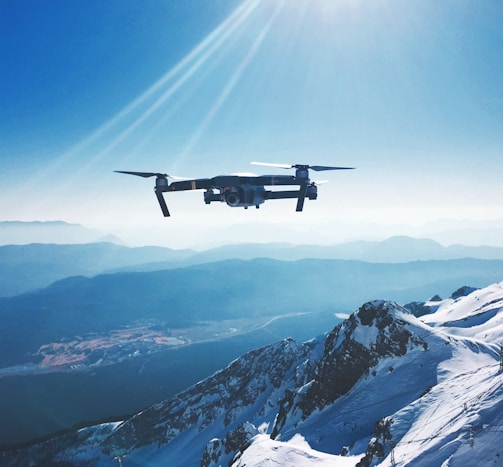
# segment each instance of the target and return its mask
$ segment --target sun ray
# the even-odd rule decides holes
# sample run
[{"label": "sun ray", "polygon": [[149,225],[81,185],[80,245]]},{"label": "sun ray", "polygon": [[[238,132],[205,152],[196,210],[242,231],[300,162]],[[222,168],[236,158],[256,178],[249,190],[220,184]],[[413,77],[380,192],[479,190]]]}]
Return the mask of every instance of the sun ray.
[{"label": "sun ray", "polygon": [[[25,179],[24,183],[20,184],[14,197],[19,197],[21,193],[29,191],[33,186],[37,186],[41,181],[54,174],[78,159],[87,158],[85,164],[79,163],[78,170],[74,170],[55,186],[50,193],[37,199],[36,204],[43,205],[49,196],[53,197],[66,190],[73,185],[79,174],[84,172],[100,161],[159,110],[163,109],[163,105],[172,97],[213,57],[252,14],[256,8],[260,4],[260,0],[245,0],[214,30],[161,78],[109,120],[96,130],[57,158],[43,170]],[[126,127],[113,137],[113,132],[126,123]],[[100,145],[104,144],[100,150],[93,154],[92,147]],[[132,122],[127,123],[128,118],[133,118]],[[140,110],[140,115],[133,115]]]},{"label": "sun ray", "polygon": [[[243,22],[252,10],[248,7],[243,13],[236,17],[235,20],[227,25],[226,29],[219,30],[219,37],[213,37],[212,43],[206,46],[207,50],[198,51],[198,54],[191,54],[190,60],[183,60],[183,66],[177,66],[173,69],[173,73],[169,72],[167,77],[162,79],[162,85],[166,84],[170,79],[176,75],[183,67],[188,66],[188,69],[171,85],[151,105],[111,142],[99,153],[92,158],[88,163],[88,166],[102,157],[115,147],[165,104],[170,98],[174,96],[195,73],[211,58],[236,30]],[[189,66],[190,61],[194,60],[193,64]],[[153,94],[153,91],[147,95]],[[258,2],[255,0],[254,5]],[[149,97],[145,94],[145,98]],[[156,90],[160,88],[159,85]],[[197,55],[200,55],[197,59]]]},{"label": "sun ray", "polygon": [[229,96],[236,86],[246,68],[254,58],[277,17],[285,4],[285,0],[281,0],[278,4],[275,10],[253,42],[251,44],[248,50],[234,72],[231,75],[228,81],[201,122],[195,130],[179,156],[181,163],[187,156],[197,143],[207,128],[211,123]]}]

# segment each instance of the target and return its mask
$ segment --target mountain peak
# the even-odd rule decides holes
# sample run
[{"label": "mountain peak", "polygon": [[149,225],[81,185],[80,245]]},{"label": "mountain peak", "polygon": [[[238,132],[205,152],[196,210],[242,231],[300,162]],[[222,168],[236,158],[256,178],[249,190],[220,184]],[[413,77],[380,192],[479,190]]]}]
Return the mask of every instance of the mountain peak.
[{"label": "mountain peak", "polygon": [[[307,419],[314,411],[323,409],[348,392],[362,376],[368,373],[371,368],[377,365],[380,359],[391,356],[399,357],[405,355],[408,349],[418,347],[427,351],[428,345],[419,334],[410,323],[414,317],[404,308],[392,301],[376,300],[366,303],[328,334],[325,341],[323,355],[316,366],[313,379],[300,392],[290,394],[282,403],[272,435],[274,439],[288,424],[295,426],[301,420]],[[403,319],[406,315],[408,320]]]}]

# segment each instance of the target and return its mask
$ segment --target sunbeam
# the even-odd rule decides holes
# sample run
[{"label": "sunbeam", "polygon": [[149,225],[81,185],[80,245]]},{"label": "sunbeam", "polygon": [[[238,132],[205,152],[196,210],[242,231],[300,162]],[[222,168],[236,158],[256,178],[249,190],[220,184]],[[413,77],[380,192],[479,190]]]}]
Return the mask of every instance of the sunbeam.
[{"label": "sunbeam", "polygon": [[[186,83],[229,41],[232,35],[239,29],[255,10],[261,0],[246,0],[235,9],[223,22],[160,79],[113,117],[90,135],[57,158],[43,170],[33,175],[20,186],[14,197],[20,197],[19,193],[28,191],[29,187],[35,186],[52,174],[57,176],[58,171],[67,168],[68,164],[74,160],[79,159],[79,168],[75,169],[56,185],[47,196],[42,195],[35,201],[36,205],[43,206],[47,200],[69,189],[84,172],[88,171],[99,162],[108,156],[114,148],[123,142],[144,124],[157,112],[162,112],[159,122],[176,111],[176,106],[172,108],[166,108],[166,103],[181,90]],[[152,135],[157,126],[155,122],[142,139],[144,144],[147,136]],[[120,126],[124,127],[118,134],[114,134]],[[83,164],[81,158],[86,158]]]},{"label": "sunbeam", "polygon": [[[99,139],[116,126],[120,125],[128,115],[145,104],[173,80],[179,74],[183,72],[182,76],[156,99],[153,104],[136,119],[134,123],[128,126],[123,132],[129,133],[149,116],[165,101],[175,93],[178,89],[201,65],[207,61],[237,27],[253,12],[260,0],[245,0],[239,7],[189,53],[154,84],[98,129],[70,150],[63,156],[71,156]],[[122,133],[109,144],[110,148],[118,144],[114,141],[123,139]],[[182,72],[187,67],[188,71]]]},{"label": "sunbeam", "polygon": [[[213,33],[199,46],[162,78],[159,84],[154,85],[154,89],[149,90],[136,101],[135,105],[120,114],[120,118],[114,119],[114,123],[116,124],[152,96],[154,92],[161,91],[163,86],[168,85],[171,79],[175,79],[176,74],[181,73],[180,77],[163,92],[123,131],[87,162],[85,169],[97,162],[137,129],[151,117],[156,111],[163,110],[166,102],[176,94],[188,81],[222,46],[229,38],[243,23],[255,8],[259,0],[252,0],[242,5],[238,14],[233,14],[231,21],[227,20]],[[182,72],[184,68],[188,69]]]},{"label": "sunbeam", "polygon": [[209,110],[191,136],[186,145],[178,156],[178,162],[182,163],[187,156],[198,142],[203,134],[211,123],[220,109],[236,86],[246,68],[256,55],[266,36],[280,12],[285,4],[286,0],[281,0],[277,5],[276,9],[253,42],[234,72],[230,76],[228,81]]}]

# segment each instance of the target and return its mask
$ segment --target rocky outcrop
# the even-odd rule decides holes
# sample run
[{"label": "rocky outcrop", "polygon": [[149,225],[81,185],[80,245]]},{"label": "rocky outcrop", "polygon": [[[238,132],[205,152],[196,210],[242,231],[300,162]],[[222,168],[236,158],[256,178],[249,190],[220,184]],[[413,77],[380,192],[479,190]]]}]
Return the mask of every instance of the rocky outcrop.
[{"label": "rocky outcrop", "polygon": [[245,422],[238,425],[236,429],[227,433],[224,439],[214,439],[209,442],[203,454],[201,462],[201,467],[210,467],[231,464],[233,460],[240,456],[249,445],[251,439],[260,432],[250,422]]},{"label": "rocky outcrop", "polygon": [[273,438],[277,437],[290,418],[295,421],[307,419],[315,410],[320,410],[331,404],[338,398],[349,391],[361,377],[368,373],[371,368],[377,365],[379,359],[389,356],[404,356],[408,349],[419,346],[427,351],[428,345],[424,340],[409,329],[410,324],[400,316],[408,311],[394,302],[386,301],[373,301],[365,304],[355,313],[329,333],[325,341],[324,351],[316,366],[313,379],[299,390],[286,392],[281,402],[272,435]]}]

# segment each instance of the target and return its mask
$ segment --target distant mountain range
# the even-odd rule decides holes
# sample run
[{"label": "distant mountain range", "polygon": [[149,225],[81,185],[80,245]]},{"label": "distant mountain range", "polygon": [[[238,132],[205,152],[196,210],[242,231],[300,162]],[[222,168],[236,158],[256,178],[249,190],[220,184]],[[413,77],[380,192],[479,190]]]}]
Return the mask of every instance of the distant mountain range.
[{"label": "distant mountain range", "polygon": [[431,240],[406,237],[393,237],[380,242],[366,242],[362,241],[330,246],[279,244],[246,244],[230,245],[199,252],[192,250],[176,250],[160,247],[140,247],[132,248],[112,243],[60,244],[54,243],[35,243],[24,245],[8,245],[0,246],[0,297],[12,296],[48,286],[53,282],[67,277],[80,275],[90,277],[106,272],[127,271],[151,271],[169,269],[230,259],[240,259],[245,260],[263,258],[291,261],[303,259],[343,259],[379,263],[402,263],[414,261],[443,260],[469,258],[503,260],[503,248],[485,246],[477,247],[457,245],[445,247]]},{"label": "distant mountain range", "polygon": [[285,260],[293,260],[309,258],[328,259],[349,259],[370,262],[395,263],[422,260],[439,260],[465,258],[494,259],[503,259],[503,248],[499,247],[483,246],[478,247],[458,245],[445,247],[435,241],[427,239],[419,239],[403,236],[396,236],[382,241],[355,241],[332,246],[310,245],[295,245],[278,243],[272,244],[240,244],[224,246],[201,252],[196,256],[197,260],[215,260],[235,258],[244,259],[250,259],[260,257]]},{"label": "distant mountain range", "polygon": [[53,244],[35,243],[24,245],[10,245],[0,246],[0,296],[11,296],[46,287],[56,281],[72,276],[84,276],[91,277],[111,269],[134,268],[140,265],[163,261],[173,264],[178,264],[194,254],[191,250],[174,250],[158,247],[143,247],[131,248],[111,243],[91,243],[70,245],[64,244]]},{"label": "distant mountain range", "polygon": [[327,334],[303,343],[288,339],[251,351],[211,376],[172,397],[120,421],[91,426],[22,448],[5,450],[0,456],[3,465],[74,465],[187,465],[243,467],[247,465],[336,465],[366,467],[383,465],[501,465],[500,441],[503,424],[503,401],[500,344],[503,340],[503,286],[501,282],[479,290],[464,289],[465,296],[458,290],[455,298],[437,301],[433,312],[417,318],[395,302],[384,300],[373,300],[360,306],[357,311]]},{"label": "distant mountain range", "polygon": [[91,229],[78,224],[74,224],[61,221],[0,221],[0,245],[19,245],[33,243],[46,243],[71,244],[97,242],[104,242],[123,243],[120,239],[114,236],[95,229]]}]

